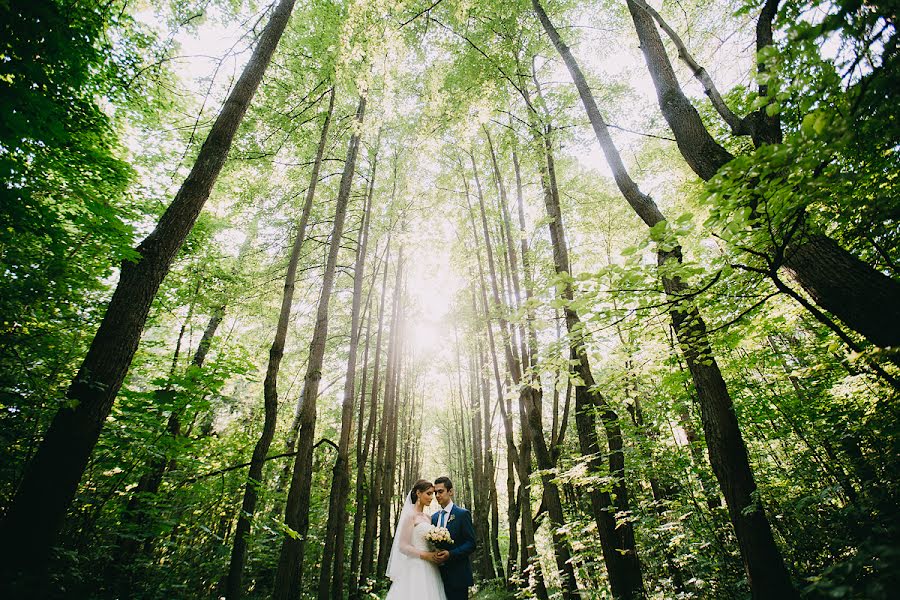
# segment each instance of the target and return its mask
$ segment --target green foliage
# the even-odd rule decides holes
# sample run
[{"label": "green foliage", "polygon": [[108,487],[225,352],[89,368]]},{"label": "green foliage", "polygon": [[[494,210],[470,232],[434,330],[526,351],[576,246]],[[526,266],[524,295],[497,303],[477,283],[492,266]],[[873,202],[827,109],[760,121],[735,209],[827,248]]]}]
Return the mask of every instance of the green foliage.
[{"label": "green foliage", "polygon": [[0,130],[0,273],[0,401],[4,475],[0,498],[8,499],[9,483],[19,475],[15,470],[47,423],[45,409],[53,410],[63,395],[71,369],[83,351],[86,337],[99,317],[108,290],[104,282],[119,261],[132,258],[132,222],[140,217],[126,191],[133,171],[120,157],[117,137],[101,104],[116,93],[119,58],[106,37],[108,27],[121,27],[127,32],[128,20],[117,16],[121,8],[117,3],[105,4],[51,2],[4,2],[0,8],[0,112],[5,115]]},{"label": "green foliage", "polygon": [[[361,161],[333,299],[323,376],[316,437],[337,440],[350,325],[351,268],[364,190],[378,151],[370,263],[365,281],[369,315],[376,314],[387,239],[395,262],[400,241],[410,271],[435,258],[434,239],[451,244],[449,265],[464,281],[444,318],[452,331],[436,356],[419,356],[413,339],[402,344],[402,461],[421,451],[432,464],[466,473],[472,458],[456,436],[471,436],[471,396],[488,388],[488,443],[495,453],[500,527],[492,533],[504,553],[513,537],[505,520],[507,452],[495,384],[509,398],[517,444],[523,428],[498,326],[502,317],[518,337],[532,323],[538,343],[530,386],[540,392],[546,434],[561,416],[568,388],[584,383],[573,373],[570,344],[585,344],[598,388],[618,418],[624,441],[625,474],[589,467],[570,422],[551,473],[563,494],[566,538],[586,597],[610,597],[587,491],[613,492],[623,476],[631,503],[614,518],[632,524],[650,598],[746,598],[749,591],[736,539],[709,463],[693,380],[672,334],[669,315],[681,305],[665,295],[661,279],[679,279],[706,321],[711,349],[729,388],[759,489],[753,501],[765,509],[794,578],[808,598],[887,598],[898,583],[897,508],[900,441],[895,392],[866,371],[866,361],[890,356],[847,355],[835,335],[775,291],[766,275],[777,267],[777,251],[802,235],[822,230],[881,271],[897,276],[900,206],[897,190],[896,41],[883,4],[787,3],[778,15],[775,46],[761,53],[752,83],[723,90],[726,101],[739,116],[758,110],[781,117],[784,141],[756,148],[748,138],[733,136],[706,101],[696,102],[713,135],[736,156],[706,187],[685,166],[660,117],[628,78],[610,78],[602,55],[587,75],[624,155],[629,170],[669,218],[649,230],[635,217],[600,164],[577,97],[525,0],[434,3],[354,2],[300,3],[208,203],[155,299],[141,345],[76,496],[53,569],[54,584],[72,597],[113,598],[116,575],[129,579],[133,598],[217,597],[231,549],[250,454],[262,427],[262,379],[281,298],[285,269],[330,87],[338,89],[334,120],[302,256],[279,386],[278,427],[270,455],[282,452],[300,392],[339,173],[358,93],[367,92],[372,119],[364,129],[365,161]],[[216,20],[249,31],[251,8],[232,2],[154,3],[155,18],[171,29],[168,41],[133,20],[134,6],[8,2],[0,9],[0,174],[0,504],[6,503],[90,341],[115,280],[115,269],[170,199],[210,122],[223,81],[200,76],[210,97],[201,99],[169,66],[179,56],[176,31],[195,33]],[[246,598],[270,598],[282,539],[293,534],[283,523],[291,456],[266,462],[249,541]],[[622,4],[566,2],[547,2],[573,49],[638,52]],[[532,298],[514,307],[499,199],[484,131],[490,130],[510,204],[516,199],[511,152],[516,151],[524,198],[524,232],[512,205],[512,242],[528,241]],[[677,7],[684,14],[671,22],[703,52],[730,26],[749,40],[759,3],[711,3],[703,1]],[[323,443],[315,453],[304,589],[313,590],[318,576],[335,454]],[[554,156],[570,265],[558,274],[545,209],[545,132]],[[500,286],[501,305],[481,306],[481,277],[488,278],[478,210],[474,232],[466,201],[477,201],[469,154],[479,172]],[[552,595],[560,594],[548,519],[542,514],[537,535],[538,560]],[[430,317],[427,307],[403,306],[404,334],[414,338]],[[216,317],[221,319],[203,368],[191,364],[203,332]],[[512,596],[503,582],[480,582],[477,599],[502,600]],[[440,423],[410,412],[425,395],[441,404]],[[541,472],[531,473],[533,513],[541,507]],[[567,334],[563,310],[577,311],[582,323]],[[146,490],[146,477],[163,465],[157,490]],[[683,258],[659,264],[659,253],[679,248]],[[363,498],[351,498],[347,510],[354,517]],[[491,349],[483,309],[495,328]],[[364,394],[372,394],[372,356]],[[388,584],[375,581],[370,598]],[[456,489],[474,495],[468,480]]]}]

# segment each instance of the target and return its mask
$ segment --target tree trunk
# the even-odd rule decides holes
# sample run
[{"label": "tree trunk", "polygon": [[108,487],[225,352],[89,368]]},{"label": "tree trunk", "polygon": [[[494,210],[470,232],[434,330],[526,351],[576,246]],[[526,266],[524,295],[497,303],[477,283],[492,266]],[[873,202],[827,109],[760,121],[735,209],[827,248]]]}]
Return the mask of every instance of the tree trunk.
[{"label": "tree trunk", "polygon": [[570,359],[580,380],[575,386],[575,418],[581,454],[590,458],[588,462],[590,472],[599,472],[602,452],[596,426],[596,416],[600,416],[607,437],[608,449],[609,475],[613,480],[615,499],[606,491],[594,487],[589,493],[592,513],[597,525],[611,590],[615,598],[629,599],[644,596],[642,576],[636,548],[633,527],[629,521],[617,523],[615,513],[628,511],[628,495],[624,477],[624,463],[623,442],[618,417],[606,400],[596,389],[586,349],[584,328],[577,313],[570,306],[574,299],[567,245],[563,226],[552,149],[546,133],[543,139],[547,169],[541,178],[545,186],[545,202],[550,228],[556,272],[567,278],[562,296],[567,303],[563,308],[567,330],[570,337]]},{"label": "tree trunk", "polygon": [[801,286],[819,306],[837,316],[847,325],[878,346],[900,348],[900,282],[881,273],[843,249],[832,238],[819,234],[809,236],[788,246],[785,252],[783,267]]},{"label": "tree trunk", "polygon": [[382,421],[382,434],[379,440],[382,444],[379,455],[382,460],[382,474],[380,490],[378,554],[376,565],[376,576],[379,580],[385,574],[392,542],[392,534],[393,528],[391,503],[396,495],[394,482],[396,453],[397,415],[397,375],[400,369],[400,339],[403,271],[403,249],[401,245],[398,255],[398,262],[395,277],[391,327],[388,348],[388,360],[385,373],[384,409]]},{"label": "tree trunk", "polygon": [[[297,449],[285,513],[285,524],[299,536],[284,535],[272,597],[279,600],[292,600],[300,595],[305,545],[309,524],[309,507],[311,492],[313,447],[315,432],[317,399],[328,329],[328,313],[346,214],[351,192],[360,137],[360,130],[355,130],[350,139],[336,204],[334,223],[313,335],[310,345],[307,371],[304,382],[303,403]],[[366,97],[361,96],[357,107],[356,124],[362,124],[365,115]]]},{"label": "tree trunk", "polygon": [[346,518],[346,506],[349,494],[350,482],[350,439],[353,426],[353,412],[355,397],[356,360],[360,334],[359,315],[362,302],[364,274],[368,241],[369,215],[373,196],[377,162],[373,162],[369,183],[368,199],[364,208],[360,229],[357,253],[354,270],[354,285],[351,315],[351,334],[341,418],[341,429],[329,501],[329,510],[320,569],[318,600],[328,600],[333,586],[335,600],[341,599],[343,589],[344,533]]},{"label": "tree trunk", "polygon": [[699,114],[690,101],[682,92],[671,64],[668,59],[664,46],[651,14],[638,6],[634,0],[625,0],[633,19],[643,53],[656,89],[658,101],[664,112],[667,121],[673,129],[678,147],[690,167],[704,180],[710,180],[722,165],[732,160],[733,156],[724,148],[715,141],[701,121]]},{"label": "tree trunk", "polygon": [[232,90],[199,153],[192,170],[153,231],[137,248],[139,258],[123,262],[118,285],[86,356],[67,393],[70,402],[57,413],[29,465],[0,526],[0,539],[16,541],[4,544],[0,558],[0,585],[11,588],[21,576],[25,589],[40,589],[46,584],[45,572],[50,553],[93,449],[134,356],[151,306],[159,287],[207,199],[225,161],[238,127],[256,91],[288,21],[294,0],[281,0],[273,12],[247,65]]},{"label": "tree trunk", "polygon": [[[530,510],[531,440],[524,426],[517,461],[511,453],[509,470],[519,473],[520,489],[515,498],[510,495],[510,538],[507,577],[511,581],[516,570],[516,555],[518,548],[515,531],[519,515],[523,521],[522,533],[529,536],[528,540],[522,539],[523,554],[519,570],[525,572],[534,541]],[[507,192],[489,131],[485,125],[484,130],[487,139],[500,206],[501,231],[504,242],[504,262],[507,266],[508,296],[511,300],[510,310],[518,312],[522,300],[518,261],[513,238]],[[536,407],[541,403],[533,400],[540,397],[539,382],[536,389],[532,387],[532,376],[526,374],[527,368],[537,369],[537,339],[533,328],[532,309],[528,308],[527,322],[530,330],[529,339],[533,347],[529,355],[523,324],[518,325],[519,353],[509,351],[515,364],[510,366],[510,373],[520,396],[519,403],[520,419],[525,420],[525,404],[533,401]],[[517,159],[513,154],[519,206],[522,207],[522,191]],[[527,261],[527,245],[519,230],[524,262]]]},{"label": "tree trunk", "polygon": [[258,487],[261,483],[264,463],[275,432],[278,403],[277,381],[286,342],[295,288],[297,268],[313,201],[333,110],[335,93],[332,87],[328,110],[326,113],[301,217],[291,250],[286,273],[281,306],[274,340],[270,349],[268,365],[263,385],[265,418],[262,433],[254,448],[240,514],[236,528],[224,594],[228,600],[237,600],[243,594],[243,569],[246,558],[247,542],[258,497]]},{"label": "tree trunk", "polygon": [[[490,555],[484,543],[489,534],[487,493],[488,479],[483,438],[484,429],[482,425],[481,394],[481,384],[482,380],[480,367],[481,345],[477,338],[470,354],[470,365],[469,374],[470,380],[471,420],[474,470],[473,475],[473,526],[478,540],[483,541],[475,547],[474,559],[475,565],[481,579],[487,581],[494,577]],[[473,290],[471,299],[474,316],[478,314],[476,298]]]},{"label": "tree trunk", "polygon": [[[737,537],[754,598],[774,597],[793,598],[797,596],[763,510],[754,497],[756,487],[729,393],[707,341],[705,324],[689,298],[682,298],[685,286],[671,271],[681,260],[680,246],[670,252],[658,250],[660,273],[667,295],[674,305],[671,315],[674,327],[697,389],[710,460],[725,497]],[[531,1],[547,33],[567,65],[621,193],[649,228],[665,220],[654,201],[640,190],[627,173],[580,68],[537,0]]]},{"label": "tree trunk", "polygon": [[[674,329],[696,387],[711,465],[724,495],[740,549],[753,598],[757,600],[768,598],[798,598],[773,536],[764,510],[757,496],[757,489],[730,395],[708,342],[705,323],[691,300],[682,299],[686,286],[676,278],[662,276],[667,294],[674,304],[670,313]],[[671,252],[658,251],[661,270],[668,261],[680,261],[680,247]]]},{"label": "tree trunk", "polygon": [[[886,275],[839,246],[832,238],[818,232],[795,240],[789,240],[783,263],[774,266],[783,266],[819,306],[835,315],[851,328],[877,346],[886,347],[900,347],[900,282]],[[661,111],[674,134],[682,154],[695,173],[704,180],[708,180],[734,157],[712,139],[696,110],[681,89],[652,16],[634,0],[627,0],[647,65],[655,86]],[[782,141],[778,116],[771,117],[761,110],[744,119],[757,146]],[[768,0],[757,24],[757,51],[771,43],[771,22],[777,9],[777,0]]]},{"label": "tree trunk", "polygon": [[[495,539],[499,534],[497,530],[497,520],[494,516],[495,511],[497,491],[496,486],[496,470],[492,445],[493,433],[490,392],[490,386],[486,369],[486,351],[479,342],[477,347],[478,353],[479,371],[481,375],[482,437],[485,460],[485,471],[484,480],[486,488],[485,507],[485,519],[487,523],[487,540]],[[498,577],[498,566],[503,564],[495,562],[499,559],[499,551],[494,553],[494,544],[485,541],[484,546],[485,557],[489,564],[489,572],[492,580]]]},{"label": "tree trunk", "polygon": [[[517,551],[517,494],[515,484],[515,473],[518,460],[518,451],[515,444],[512,420],[500,377],[499,363],[491,329],[490,307],[487,303],[487,294],[480,254],[477,249],[479,243],[473,217],[473,233],[476,237],[476,249],[485,315],[486,326],[488,330],[498,396],[498,403],[504,425],[504,430],[507,447],[507,483],[508,503],[507,514],[509,522],[509,542],[513,564]],[[501,311],[500,292],[482,190],[474,158],[470,155],[475,181],[487,257],[487,261],[495,309]],[[507,366],[513,381],[517,386],[521,378],[519,362],[512,349],[507,321],[502,316],[498,318]],[[501,562],[496,565],[499,577],[503,578]],[[499,544],[494,551],[495,557],[500,562]],[[502,180],[497,178],[498,186],[502,187]],[[468,203],[468,190],[466,185],[466,195]]]},{"label": "tree trunk", "polygon": [[[360,546],[362,535],[362,524],[368,500],[369,492],[366,482],[366,466],[368,459],[368,450],[370,446],[374,429],[374,417],[377,413],[377,407],[371,406],[364,436],[362,423],[365,417],[365,407],[370,347],[372,336],[372,322],[374,318],[373,312],[369,311],[366,328],[366,341],[363,359],[362,376],[360,390],[357,437],[356,442],[356,457],[355,504],[351,548],[350,571],[348,585],[348,598],[356,599],[358,592],[358,581]],[[372,285],[373,290],[380,266],[376,262]],[[369,303],[373,298],[370,294]]]},{"label": "tree trunk", "polygon": [[[530,303],[526,305],[525,326],[527,330],[528,349],[522,336],[522,356],[528,367],[523,373],[524,382],[520,392],[520,420],[522,427],[522,441],[520,445],[520,497],[522,524],[522,550],[521,569],[529,588],[533,588],[538,600],[549,600],[549,595],[544,582],[540,561],[535,544],[535,528],[532,515],[531,477],[532,473],[532,451],[535,433],[529,426],[530,411],[534,411],[541,419],[542,390],[538,373],[538,342],[534,324],[534,310]],[[525,301],[532,300],[534,286],[531,273],[530,254],[526,234],[523,191],[518,156],[514,150],[512,156],[515,176],[518,217],[518,230],[524,279]],[[505,209],[504,216],[506,221],[511,255],[515,256],[509,222],[509,212]],[[519,293],[519,282],[514,268],[514,281],[517,297]],[[553,421],[558,419],[556,413],[557,405],[554,405]],[[538,424],[543,438],[543,425],[539,419]]]},{"label": "tree trunk", "polygon": [[[367,586],[374,560],[378,509],[380,502],[380,495],[383,474],[384,438],[383,432],[376,438],[373,434],[375,430],[380,384],[380,370],[382,351],[382,340],[387,292],[387,282],[390,260],[390,240],[389,238],[382,282],[379,315],[379,322],[376,343],[376,352],[373,370],[373,378],[369,419],[367,427],[367,436],[377,442],[373,467],[374,474],[370,479],[370,485],[366,499],[365,514],[365,527],[360,564],[358,587]],[[383,429],[384,419],[382,415],[381,423]]]}]

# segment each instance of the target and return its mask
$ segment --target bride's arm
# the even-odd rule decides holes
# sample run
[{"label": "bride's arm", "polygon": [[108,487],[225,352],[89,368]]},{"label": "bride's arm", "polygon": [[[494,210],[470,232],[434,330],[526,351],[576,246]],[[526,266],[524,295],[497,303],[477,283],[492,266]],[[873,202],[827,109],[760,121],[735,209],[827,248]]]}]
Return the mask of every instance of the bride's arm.
[{"label": "bride's arm", "polygon": [[415,519],[413,515],[403,519],[399,525],[397,533],[398,539],[398,549],[404,554],[410,557],[428,560],[427,555],[430,553],[417,549],[412,543],[412,535],[415,524]]}]

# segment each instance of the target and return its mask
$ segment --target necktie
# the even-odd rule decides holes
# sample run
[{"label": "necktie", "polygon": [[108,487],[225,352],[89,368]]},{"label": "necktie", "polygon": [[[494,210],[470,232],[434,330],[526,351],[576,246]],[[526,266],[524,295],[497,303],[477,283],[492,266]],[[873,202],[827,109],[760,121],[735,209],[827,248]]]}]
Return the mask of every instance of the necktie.
[{"label": "necktie", "polygon": [[446,517],[447,511],[442,509],[441,514],[440,525],[441,527],[445,527]]}]

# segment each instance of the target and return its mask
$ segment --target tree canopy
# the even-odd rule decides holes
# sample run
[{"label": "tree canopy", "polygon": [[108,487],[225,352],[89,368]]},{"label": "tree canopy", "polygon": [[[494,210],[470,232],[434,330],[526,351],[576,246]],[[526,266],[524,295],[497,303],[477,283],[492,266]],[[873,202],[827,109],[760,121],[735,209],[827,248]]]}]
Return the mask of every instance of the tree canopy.
[{"label": "tree canopy", "polygon": [[457,503],[471,510],[478,544],[473,559],[479,598],[890,598],[900,581],[898,486],[900,431],[900,231],[897,10],[891,1],[409,0],[86,2],[0,2],[0,540],[0,593],[9,598],[380,598],[401,500],[417,479],[450,475]]}]

